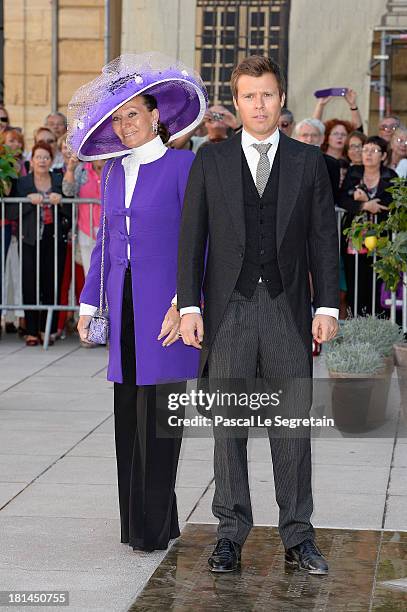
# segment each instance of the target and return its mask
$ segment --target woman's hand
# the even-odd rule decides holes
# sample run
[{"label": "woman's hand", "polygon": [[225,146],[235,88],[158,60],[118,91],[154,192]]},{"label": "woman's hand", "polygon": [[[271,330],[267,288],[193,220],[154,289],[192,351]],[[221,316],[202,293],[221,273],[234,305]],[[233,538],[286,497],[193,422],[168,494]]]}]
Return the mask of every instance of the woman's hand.
[{"label": "woman's hand", "polygon": [[62,197],[60,194],[53,192],[52,191],[49,195],[48,200],[49,198],[49,203],[53,205],[57,205],[61,204]]},{"label": "woman's hand", "polygon": [[363,202],[365,203],[369,201],[369,197],[368,196],[364,190],[360,188],[356,188],[353,195],[354,200],[359,202]]},{"label": "woman's hand", "polygon": [[356,92],[352,89],[348,89],[344,97],[350,107],[355,107],[357,106],[356,99],[357,101],[357,96]]},{"label": "woman's hand", "polygon": [[180,322],[181,318],[179,313],[175,306],[171,306],[167,312],[164,318],[159,336],[158,336],[157,340],[160,340],[166,336],[167,336],[162,344],[163,347],[167,347],[176,342],[179,338],[178,334],[180,326]]},{"label": "woman's hand", "polygon": [[373,199],[363,204],[362,209],[363,211],[367,211],[373,214],[377,214],[383,211],[389,210],[387,209],[389,208],[381,204],[380,203],[380,199],[376,198]]},{"label": "woman's hand", "polygon": [[67,171],[72,172],[73,172],[79,163],[79,159],[73,154],[71,154],[67,164]]},{"label": "woman's hand", "polygon": [[88,331],[92,317],[93,316],[87,315],[81,315],[78,322],[77,327],[79,333],[80,339],[83,342],[89,343],[90,344],[87,339],[88,335]]},{"label": "woman's hand", "polygon": [[324,107],[333,99],[333,96],[328,96],[326,97],[318,98],[317,103],[317,105]]},{"label": "woman's hand", "polygon": [[32,193],[27,195],[27,198],[30,199],[31,203],[34,205],[40,205],[42,204],[44,199],[42,195],[38,193]]},{"label": "woman's hand", "polygon": [[322,118],[325,106],[332,100],[332,96],[326,96],[328,97],[318,98],[317,100],[312,117],[315,119],[321,120],[322,122]]}]

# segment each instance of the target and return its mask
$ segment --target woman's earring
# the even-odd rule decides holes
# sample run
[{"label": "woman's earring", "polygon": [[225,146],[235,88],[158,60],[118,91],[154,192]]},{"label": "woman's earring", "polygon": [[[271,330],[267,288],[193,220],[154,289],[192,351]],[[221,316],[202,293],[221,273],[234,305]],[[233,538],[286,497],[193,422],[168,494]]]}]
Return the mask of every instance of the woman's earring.
[{"label": "woman's earring", "polygon": [[158,121],[156,120],[154,120],[152,124],[152,131],[156,136],[158,133]]}]

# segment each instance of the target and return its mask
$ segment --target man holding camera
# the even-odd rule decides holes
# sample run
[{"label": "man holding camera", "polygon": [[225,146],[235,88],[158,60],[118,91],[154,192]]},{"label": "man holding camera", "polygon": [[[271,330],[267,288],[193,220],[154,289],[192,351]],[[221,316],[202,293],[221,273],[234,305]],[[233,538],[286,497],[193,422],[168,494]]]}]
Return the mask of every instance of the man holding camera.
[{"label": "man holding camera", "polygon": [[208,139],[202,144],[205,145],[218,143],[224,141],[234,134],[234,131],[239,127],[235,116],[227,109],[221,105],[214,105],[209,108],[204,117],[204,124],[207,131]]}]

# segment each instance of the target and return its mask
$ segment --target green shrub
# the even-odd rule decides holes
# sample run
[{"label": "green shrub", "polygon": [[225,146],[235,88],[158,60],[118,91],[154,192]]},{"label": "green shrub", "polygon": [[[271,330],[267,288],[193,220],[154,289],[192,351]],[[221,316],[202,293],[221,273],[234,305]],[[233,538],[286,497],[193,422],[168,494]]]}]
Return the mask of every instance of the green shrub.
[{"label": "green shrub", "polygon": [[364,342],[355,342],[350,344],[343,342],[332,346],[326,356],[326,362],[328,369],[333,372],[355,374],[362,374],[371,375],[383,368],[383,359],[377,350],[370,343]]},{"label": "green shrub", "polygon": [[356,343],[368,343],[372,345],[381,356],[386,357],[391,356],[394,344],[403,340],[403,334],[399,326],[386,319],[369,315],[370,316],[357,317],[347,320],[343,323],[341,335],[345,344]]}]

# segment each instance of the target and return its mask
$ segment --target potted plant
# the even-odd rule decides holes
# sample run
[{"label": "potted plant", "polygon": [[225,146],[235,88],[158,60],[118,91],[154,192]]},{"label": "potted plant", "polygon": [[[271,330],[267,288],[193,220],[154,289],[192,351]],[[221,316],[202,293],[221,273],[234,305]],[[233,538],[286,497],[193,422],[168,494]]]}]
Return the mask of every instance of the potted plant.
[{"label": "potted plant", "polygon": [[338,341],[333,343],[326,354],[326,363],[331,381],[332,395],[332,413],[336,425],[340,430],[353,433],[370,430],[379,426],[385,421],[388,391],[388,385],[389,375],[386,369],[383,358],[372,344],[359,341],[348,343],[342,336]]},{"label": "potted plant", "polygon": [[[354,219],[351,227],[343,232],[350,237],[356,248],[360,248],[364,242],[371,255],[376,254],[376,260],[374,266],[379,278],[383,280],[387,289],[395,292],[407,271],[407,180],[402,178],[392,179],[392,186],[388,189],[392,194],[392,201],[389,206],[389,213],[385,220],[380,223],[375,223],[364,216],[359,216]],[[402,398],[402,405],[406,405],[407,401],[407,346],[406,337],[400,338],[394,343],[394,355],[397,369],[400,391]]]},{"label": "potted plant", "polygon": [[344,342],[348,343],[357,342],[366,342],[372,345],[379,354],[384,360],[385,365],[391,376],[394,366],[394,359],[393,352],[395,343],[403,341],[403,333],[399,326],[384,318],[368,315],[348,319],[342,324],[341,333]]},{"label": "potted plant", "polygon": [[10,192],[12,179],[18,178],[18,163],[15,158],[13,151],[8,146],[4,145],[0,145],[0,198],[7,196]]}]

